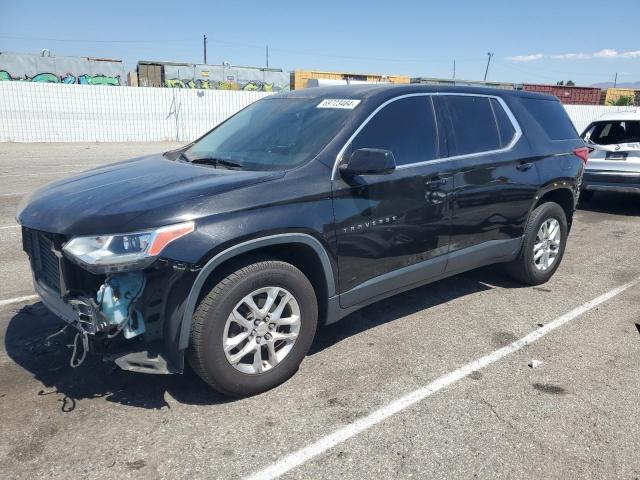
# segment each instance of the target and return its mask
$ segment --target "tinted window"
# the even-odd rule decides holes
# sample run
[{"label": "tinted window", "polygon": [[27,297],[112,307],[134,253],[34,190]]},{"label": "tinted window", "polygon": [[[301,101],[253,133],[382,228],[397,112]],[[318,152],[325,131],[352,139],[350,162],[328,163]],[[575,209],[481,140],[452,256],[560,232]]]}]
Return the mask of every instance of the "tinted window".
[{"label": "tinted window", "polygon": [[462,155],[494,150],[501,148],[498,130],[494,114],[487,97],[465,96],[450,95],[445,97],[445,103],[449,113],[456,151],[455,155]]},{"label": "tinted window", "polygon": [[369,121],[352,142],[352,150],[363,148],[376,148],[389,150],[393,152],[397,165],[404,165],[438,158],[438,137],[432,101],[429,96],[418,96],[397,100],[384,107]]},{"label": "tinted window", "polygon": [[490,101],[495,117],[498,128],[500,146],[503,148],[509,145],[516,133],[515,129],[512,123],[504,109],[498,100],[491,97]]},{"label": "tinted window", "polygon": [[552,140],[558,140],[573,139],[578,136],[574,126],[560,102],[551,100],[546,100],[526,98],[521,99],[523,104]]},{"label": "tinted window", "polygon": [[603,145],[608,145],[624,143],[633,143],[640,142],[640,121],[604,121],[595,123],[586,131],[585,138],[593,143]]}]

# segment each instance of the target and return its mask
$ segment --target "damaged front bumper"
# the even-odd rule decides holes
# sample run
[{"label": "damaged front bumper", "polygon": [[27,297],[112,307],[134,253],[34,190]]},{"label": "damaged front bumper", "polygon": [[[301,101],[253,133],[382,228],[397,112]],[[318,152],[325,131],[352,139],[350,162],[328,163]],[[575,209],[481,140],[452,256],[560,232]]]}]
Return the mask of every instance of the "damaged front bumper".
[{"label": "damaged front bumper", "polygon": [[[76,358],[83,358],[88,353],[100,355],[106,361],[113,361],[122,369],[136,372],[161,374],[180,373],[183,368],[183,352],[179,351],[174,331],[179,331],[181,306],[195,277],[194,268],[160,258],[144,270],[100,275],[88,271],[65,258],[60,247],[65,240],[58,236],[23,228],[23,244],[31,263],[35,290],[42,301],[52,312],[77,331],[74,352],[70,363],[74,366],[80,365]],[[80,349],[86,350],[77,355],[75,350]]]}]

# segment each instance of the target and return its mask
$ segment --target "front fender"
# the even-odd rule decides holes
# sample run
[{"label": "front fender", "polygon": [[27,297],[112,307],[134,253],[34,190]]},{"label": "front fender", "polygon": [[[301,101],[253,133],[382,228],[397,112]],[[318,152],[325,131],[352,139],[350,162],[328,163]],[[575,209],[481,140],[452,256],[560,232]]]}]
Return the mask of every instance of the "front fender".
[{"label": "front fender", "polygon": [[326,280],[326,285],[329,298],[336,295],[335,277],[329,255],[320,241],[309,234],[299,233],[284,233],[266,236],[246,241],[230,247],[218,253],[207,262],[198,273],[192,285],[183,308],[181,316],[175,317],[172,321],[180,321],[180,326],[174,325],[173,331],[179,332],[177,344],[174,348],[181,353],[188,347],[193,315],[197,307],[198,298],[205,283],[212,273],[224,262],[239,255],[253,251],[263,247],[281,244],[303,244],[312,248],[318,256],[323,269]]}]

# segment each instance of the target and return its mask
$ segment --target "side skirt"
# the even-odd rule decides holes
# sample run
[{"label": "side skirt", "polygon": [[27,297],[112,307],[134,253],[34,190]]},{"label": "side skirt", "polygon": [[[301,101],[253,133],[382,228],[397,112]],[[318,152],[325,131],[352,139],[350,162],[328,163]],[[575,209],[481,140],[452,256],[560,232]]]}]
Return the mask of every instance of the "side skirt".
[{"label": "side skirt", "polygon": [[358,286],[344,293],[329,298],[326,324],[334,323],[353,312],[370,304],[406,291],[455,275],[487,265],[511,261],[516,258],[522,246],[523,236],[514,239],[500,240],[493,240],[452,252],[448,254],[384,274],[369,280]]}]

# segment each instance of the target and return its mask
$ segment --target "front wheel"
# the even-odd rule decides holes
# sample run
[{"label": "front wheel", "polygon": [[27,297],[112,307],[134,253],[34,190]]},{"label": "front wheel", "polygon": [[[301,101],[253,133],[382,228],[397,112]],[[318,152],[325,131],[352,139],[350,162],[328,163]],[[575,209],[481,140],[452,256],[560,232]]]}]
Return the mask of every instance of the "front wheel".
[{"label": "front wheel", "polygon": [[276,260],[265,260],[255,262],[238,269],[224,278],[203,298],[194,314],[190,348],[188,357],[191,365],[199,376],[215,389],[229,396],[246,396],[260,393],[276,386],[290,378],[297,370],[313,341],[317,324],[317,302],[314,289],[304,274],[291,264]]},{"label": "front wheel", "polygon": [[507,271],[514,278],[530,285],[537,285],[547,282],[553,275],[559,266],[564,253],[568,231],[566,215],[561,206],[554,202],[547,202],[537,207],[531,214],[526,227],[522,249],[517,259],[507,265]]}]

